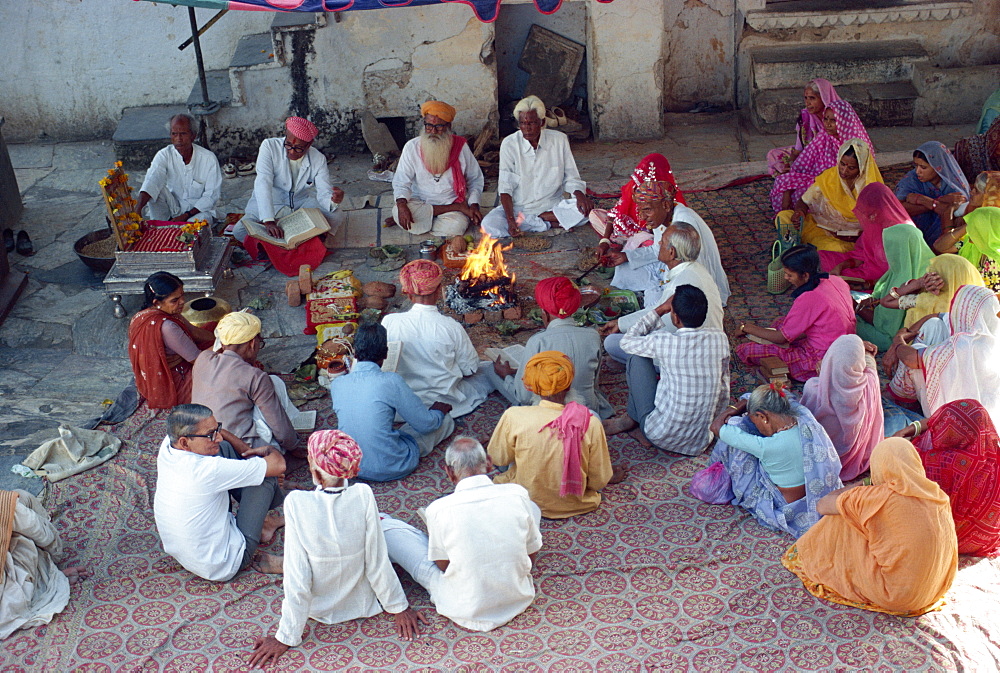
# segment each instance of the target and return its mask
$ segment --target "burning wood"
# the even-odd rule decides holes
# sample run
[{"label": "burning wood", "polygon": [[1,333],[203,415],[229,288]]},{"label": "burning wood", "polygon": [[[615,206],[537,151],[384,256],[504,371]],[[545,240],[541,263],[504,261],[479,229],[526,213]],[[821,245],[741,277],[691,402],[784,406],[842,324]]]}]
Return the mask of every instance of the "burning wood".
[{"label": "burning wood", "polygon": [[484,234],[477,246],[467,253],[467,259],[458,280],[446,289],[446,300],[449,306],[458,313],[467,314],[479,310],[498,311],[516,306],[516,296],[514,292],[515,274],[508,273],[503,254],[504,250],[509,250],[511,245],[504,247],[496,240]]}]

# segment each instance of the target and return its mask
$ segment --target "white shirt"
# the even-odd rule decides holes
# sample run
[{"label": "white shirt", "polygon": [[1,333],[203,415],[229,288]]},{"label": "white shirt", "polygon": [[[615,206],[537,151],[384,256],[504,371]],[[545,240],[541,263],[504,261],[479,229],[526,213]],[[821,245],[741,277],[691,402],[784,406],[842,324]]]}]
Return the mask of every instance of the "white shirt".
[{"label": "white shirt", "polygon": [[301,208],[318,208],[328,214],[332,211],[331,199],[333,191],[326,159],[323,154],[313,147],[300,159],[301,163],[294,179],[284,145],[285,138],[268,138],[261,143],[256,163],[256,175],[253,194],[246,207],[246,216],[262,222],[274,220],[276,211],[283,205],[293,210]]},{"label": "white shirt", "polygon": [[438,400],[452,405],[451,415],[456,417],[471,413],[487,396],[463,378],[478,372],[479,356],[464,328],[454,319],[440,314],[435,305],[414,304],[409,311],[386,315],[381,322],[387,331],[389,341],[402,341],[402,347],[397,372],[427,407]]},{"label": "white shirt", "polygon": [[543,129],[536,150],[524,137],[522,132],[518,131],[506,137],[501,143],[498,185],[498,192],[512,197],[516,211],[534,215],[549,211],[562,199],[565,191],[571,195],[578,191],[585,192],[586,184],[581,178],[571,151],[568,137],[559,131]]},{"label": "white shirt", "polygon": [[[727,276],[722,266],[717,244],[711,230],[701,217],[691,208],[678,203],[676,204],[671,217],[671,222],[684,222],[693,226],[699,234],[701,245],[701,250],[697,260],[708,270],[717,285],[722,305],[726,306],[731,293]],[[654,238],[653,244],[626,252],[630,269],[636,269],[650,263],[657,263],[659,244],[666,227],[662,225],[652,231]]]},{"label": "white shirt", "polygon": [[375,499],[370,486],[358,483],[338,490],[291,491],[284,501],[285,528],[283,598],[280,622],[275,636],[280,642],[292,646],[300,645],[306,621],[311,618],[328,625],[379,614],[383,610],[395,614],[408,608],[407,599],[389,559]]},{"label": "white shirt", "polygon": [[229,489],[263,484],[267,468],[266,462],[261,456],[238,460],[217,456],[206,456],[173,448],[166,436],[160,446],[157,461],[157,481],[154,499],[154,519],[165,552],[173,557],[187,570],[205,579],[222,582],[233,577],[239,570],[245,548],[245,540],[230,509]]},{"label": "white shirt", "polygon": [[217,217],[215,209],[221,195],[222,175],[218,160],[213,152],[194,144],[190,163],[185,164],[179,152],[172,145],[163,148],[156,153],[139,191],[146,192],[154,201],[159,197],[161,190],[166,189],[175,197],[180,205],[180,212],[186,212],[192,209]]},{"label": "white shirt", "polygon": [[507,623],[529,606],[535,595],[529,556],[541,548],[540,509],[531,501],[526,489],[516,484],[493,484],[487,475],[479,475],[459,480],[454,492],[431,503],[425,511],[429,538],[428,560],[450,560],[432,597],[437,611],[462,626],[476,631],[487,631]]},{"label": "white shirt", "polygon": [[[451,168],[446,169],[438,181],[426,168],[420,154],[420,138],[416,137],[408,141],[403,148],[392,183],[394,199],[416,199],[432,205],[449,205],[457,200]],[[479,163],[466,142],[459,156],[459,165],[466,179],[466,202],[470,204],[479,204],[484,185],[484,177]]]},{"label": "white shirt", "polygon": [[[673,268],[666,270],[659,299],[654,302],[651,297],[647,300],[645,309],[622,317],[618,323],[619,330],[623,333],[637,323],[647,313],[652,311],[672,296],[680,285],[691,285],[702,290],[706,296],[708,309],[703,326],[723,330],[723,308],[718,288],[712,276],[702,264],[697,262],[682,262]],[[668,316],[663,316],[660,320],[660,328],[672,332],[678,331]]]}]

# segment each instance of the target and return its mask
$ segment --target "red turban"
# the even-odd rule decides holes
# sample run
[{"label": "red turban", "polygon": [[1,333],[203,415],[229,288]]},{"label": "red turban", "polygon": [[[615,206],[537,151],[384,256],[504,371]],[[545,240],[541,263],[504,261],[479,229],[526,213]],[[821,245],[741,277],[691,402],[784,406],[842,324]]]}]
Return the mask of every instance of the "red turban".
[{"label": "red turban", "polygon": [[557,276],[545,279],[537,283],[535,289],[535,299],[539,306],[548,313],[560,318],[564,318],[573,315],[581,305],[582,297],[578,288],[567,277]]},{"label": "red turban", "polygon": [[291,133],[294,137],[300,140],[311,143],[318,134],[318,129],[312,122],[300,117],[291,117],[286,120],[285,124],[287,131]]},{"label": "red turban", "polygon": [[450,123],[454,120],[456,113],[456,109],[450,105],[440,101],[427,101],[421,107],[420,111],[422,116],[431,115],[438,117],[446,122]]},{"label": "red turban", "polygon": [[308,440],[308,457],[311,464],[330,476],[348,479],[354,478],[358,474],[362,453],[361,449],[354,439],[340,430],[331,429],[317,431],[311,434]]},{"label": "red turban", "polygon": [[407,263],[400,271],[400,283],[404,293],[418,295],[430,295],[440,286],[443,276],[443,269],[431,260],[419,259]]}]

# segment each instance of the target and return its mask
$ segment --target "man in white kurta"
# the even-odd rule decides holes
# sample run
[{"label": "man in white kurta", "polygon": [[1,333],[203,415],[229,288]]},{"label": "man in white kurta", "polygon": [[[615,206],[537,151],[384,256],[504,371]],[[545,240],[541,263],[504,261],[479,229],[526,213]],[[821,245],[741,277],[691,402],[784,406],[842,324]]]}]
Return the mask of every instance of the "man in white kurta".
[{"label": "man in white kurta", "polygon": [[486,473],[493,468],[481,444],[471,437],[458,437],[449,447],[445,454],[446,471],[455,488],[454,493],[432,502],[426,509],[427,536],[404,522],[391,518],[383,518],[382,523],[390,558],[427,589],[438,613],[470,630],[489,631],[508,622],[526,609],[533,601],[535,590],[531,575],[532,557],[542,546],[540,527],[541,511],[519,484],[494,484]]},{"label": "man in white kurta", "polygon": [[431,233],[437,236],[451,236],[463,234],[470,223],[478,227],[482,218],[479,205],[484,186],[484,176],[477,160],[463,137],[452,133],[451,123],[457,113],[454,107],[439,101],[428,101],[421,108],[423,131],[404,145],[392,182],[395,203],[392,222],[414,235]]},{"label": "man in white kurta", "polygon": [[[337,208],[344,195],[341,189],[334,189],[331,182],[326,157],[312,145],[319,130],[310,121],[297,117],[292,117],[286,120],[286,133],[284,137],[268,138],[262,142],[258,153],[253,193],[246,207],[245,217],[262,223],[274,237],[282,237],[280,229],[273,233],[277,220],[301,208],[315,208],[321,211],[330,225],[333,234],[344,218]],[[242,222],[234,227],[233,236],[242,243],[249,234]]]},{"label": "man in white kurta", "polygon": [[438,312],[436,303],[440,295],[440,285],[443,273],[440,266],[428,260],[414,260],[400,269],[400,283],[403,291],[414,304],[407,312],[386,315],[382,321],[390,341],[400,341],[402,345],[397,372],[427,407],[439,401],[452,406],[451,415],[456,418],[470,413],[483,402],[494,388],[486,371],[492,367],[492,363],[480,363],[477,352],[464,328],[455,320]]},{"label": "man in white kurta", "polygon": [[[485,232],[495,238],[518,235],[523,232],[541,232],[547,230],[556,222],[566,230],[583,223],[593,206],[586,194],[586,183],[581,179],[566,135],[558,131],[544,128],[546,112],[544,103],[537,96],[529,96],[518,103],[513,111],[520,130],[504,138],[501,144],[498,189],[502,206],[494,209],[483,218],[482,227]],[[573,197],[564,199],[565,192]]]},{"label": "man in white kurta", "polygon": [[195,136],[193,118],[185,114],[173,116],[168,123],[172,144],[158,151],[153,159],[140,189],[136,210],[145,211],[147,219],[169,221],[190,221],[203,220],[213,224],[217,217],[216,207],[221,193],[222,175],[218,160],[214,153],[193,143]]}]

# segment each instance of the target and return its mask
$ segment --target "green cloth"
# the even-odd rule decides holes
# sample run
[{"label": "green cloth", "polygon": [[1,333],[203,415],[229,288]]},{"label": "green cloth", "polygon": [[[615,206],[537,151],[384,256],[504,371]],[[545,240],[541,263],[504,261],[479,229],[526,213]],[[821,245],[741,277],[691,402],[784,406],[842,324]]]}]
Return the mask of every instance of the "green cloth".
[{"label": "green cloth", "polygon": [[[889,270],[876,282],[872,296],[880,298],[888,294],[890,290],[925,274],[929,264],[934,255],[923,239],[922,232],[910,223],[903,223],[886,228],[883,232],[883,243]],[[872,325],[860,319],[857,320],[857,329],[859,336],[877,345],[880,350],[887,350],[892,338],[903,325],[906,311],[899,309],[889,309],[878,305],[874,310],[874,321]]]},{"label": "green cloth", "polygon": [[967,226],[964,242],[958,254],[966,259],[981,271],[981,258],[983,254],[996,261],[1000,261],[1000,207],[981,207],[964,216],[964,220]]},{"label": "green cloth", "polygon": [[985,134],[993,121],[1000,115],[1000,88],[986,100],[983,107],[978,129],[978,134]]}]

